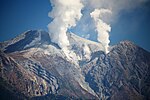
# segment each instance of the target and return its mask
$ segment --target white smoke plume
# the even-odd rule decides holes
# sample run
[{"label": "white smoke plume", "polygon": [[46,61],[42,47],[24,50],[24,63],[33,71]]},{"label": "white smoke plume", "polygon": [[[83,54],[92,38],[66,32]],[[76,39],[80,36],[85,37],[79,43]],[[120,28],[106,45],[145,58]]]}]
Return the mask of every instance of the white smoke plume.
[{"label": "white smoke plume", "polygon": [[[105,48],[105,52],[108,53],[109,41],[110,43],[109,37],[109,33],[111,30],[110,24],[111,26],[112,22],[115,22],[117,18],[117,17],[121,11],[133,9],[137,7],[143,3],[147,2],[149,0],[50,0],[53,7],[52,11],[47,15],[52,18],[53,18],[53,21],[48,25],[48,29],[50,34],[51,40],[59,45],[62,49],[64,51],[68,52],[67,48],[70,44],[67,36],[67,32],[71,27],[75,27],[76,25],[79,26],[80,30],[80,31],[83,30],[82,32],[88,33],[89,32],[94,29],[93,28],[94,24],[92,23],[90,23],[91,17],[94,19],[95,24],[97,33],[98,33],[97,37],[98,41],[102,43],[103,44]],[[83,28],[84,25],[88,26],[88,28]],[[79,24],[78,24],[75,22],[79,21]],[[92,36],[91,33],[90,36]],[[82,9],[82,14],[81,12]],[[80,17],[83,16],[82,18]]]},{"label": "white smoke plume", "polygon": [[109,16],[109,14],[113,13],[108,9],[96,9],[91,13],[90,14],[93,19],[94,19],[96,27],[96,30],[98,34],[97,36],[97,40],[104,46],[105,52],[106,53],[110,52],[108,50],[108,49],[110,41],[109,38],[109,33],[111,30],[111,29],[110,25],[109,25],[103,21],[103,19],[105,16]]},{"label": "white smoke plume", "polygon": [[[149,0],[83,0],[83,3],[85,7],[84,6],[85,10],[85,14],[88,15],[87,13],[89,13],[90,16],[94,19],[94,23],[96,28],[97,34],[98,32],[97,39],[104,47],[105,48],[105,52],[107,53],[110,51],[108,50],[110,41],[109,36],[109,32],[111,31],[111,27],[110,27],[112,23],[116,21],[117,17],[118,17],[120,12],[124,10],[129,11],[127,10],[133,9],[139,6],[143,3],[147,2]],[[83,15],[82,20],[84,21],[82,22],[83,21],[79,22],[82,23],[84,25],[83,23],[85,23],[85,19],[87,18],[89,18]],[[91,27],[94,25],[90,23]],[[89,27],[88,31],[90,29],[90,25]],[[86,20],[87,21],[90,19]]]},{"label": "white smoke plume", "polygon": [[53,18],[53,21],[52,22],[48,24],[48,28],[50,35],[52,41],[56,43],[64,50],[70,45],[69,42],[67,35],[67,31],[72,27],[76,26],[76,21],[78,21],[81,17],[82,16],[81,11],[83,7],[83,5],[80,0],[51,0],[51,4],[53,5],[53,8],[51,12],[49,12],[48,16]]}]

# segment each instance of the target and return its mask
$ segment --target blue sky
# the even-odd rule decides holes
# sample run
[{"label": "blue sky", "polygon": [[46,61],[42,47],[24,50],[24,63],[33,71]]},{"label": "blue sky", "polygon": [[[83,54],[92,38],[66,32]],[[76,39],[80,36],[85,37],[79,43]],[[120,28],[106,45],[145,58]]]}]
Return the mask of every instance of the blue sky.
[{"label": "blue sky", "polygon": [[[25,31],[33,29],[42,29],[47,31],[47,26],[50,21],[51,21],[49,17],[48,16],[48,12],[53,8],[51,8],[49,0],[0,0],[0,42],[13,38]],[[131,41],[149,51],[150,51],[150,4],[149,2],[147,3],[142,5],[136,8],[129,11],[121,11],[118,16],[114,23],[112,23],[112,30],[110,34],[111,45],[116,44],[120,41],[125,40],[131,40]],[[90,37],[91,41],[96,39],[96,34],[91,34],[94,35]],[[77,32],[80,30],[78,29],[73,31],[77,33],[77,34],[81,36],[81,32]]]}]

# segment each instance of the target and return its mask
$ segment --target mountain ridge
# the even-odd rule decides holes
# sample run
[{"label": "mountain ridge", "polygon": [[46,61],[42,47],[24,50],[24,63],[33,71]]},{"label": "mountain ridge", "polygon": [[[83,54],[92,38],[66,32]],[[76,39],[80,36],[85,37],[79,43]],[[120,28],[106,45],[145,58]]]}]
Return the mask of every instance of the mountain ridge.
[{"label": "mountain ridge", "polygon": [[[73,34],[68,34],[68,38],[70,42],[69,50],[75,54],[74,58],[77,58],[71,61],[67,59],[65,55],[58,45],[51,41],[48,33],[44,31],[32,30],[25,32],[19,37],[3,43],[0,43],[1,50],[0,55],[0,76],[6,83],[15,88],[16,92],[12,92],[15,94],[20,93],[26,97],[32,99],[46,99],[44,100],[53,99],[65,99],[63,100],[72,99],[91,99],[118,100],[122,99],[124,100],[128,99],[133,100],[146,100],[150,99],[149,93],[150,89],[149,85],[150,83],[150,53],[130,41],[123,41],[116,45],[111,47],[110,51],[107,55],[102,51],[103,49],[100,43],[92,42],[88,40],[84,39]],[[85,44],[89,49],[90,53],[88,53],[88,58],[84,51]],[[19,96],[15,95],[17,98],[21,98]],[[3,84],[0,86],[3,87]]]}]

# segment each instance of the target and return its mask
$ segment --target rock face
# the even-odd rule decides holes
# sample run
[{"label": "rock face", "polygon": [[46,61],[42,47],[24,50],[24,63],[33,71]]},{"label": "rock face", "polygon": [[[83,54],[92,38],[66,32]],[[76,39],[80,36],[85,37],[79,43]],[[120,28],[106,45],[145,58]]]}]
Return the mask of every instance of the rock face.
[{"label": "rock face", "polygon": [[[48,33],[44,31],[37,30],[31,31],[26,32],[15,38],[11,40],[1,43],[0,44],[1,49],[0,54],[0,89],[4,91],[0,91],[0,98],[5,99],[32,99],[45,100],[58,99],[62,100],[71,99],[84,99],[121,100],[150,100],[150,53],[139,47],[129,41],[124,41],[112,47],[110,52],[106,55],[102,50],[104,49],[102,45],[79,37],[73,34],[68,34],[69,40],[71,45],[68,47],[70,51],[72,51],[75,56],[71,59],[68,59],[64,53],[57,44],[53,43],[49,37]],[[85,47],[88,48],[88,53],[85,53]]]}]

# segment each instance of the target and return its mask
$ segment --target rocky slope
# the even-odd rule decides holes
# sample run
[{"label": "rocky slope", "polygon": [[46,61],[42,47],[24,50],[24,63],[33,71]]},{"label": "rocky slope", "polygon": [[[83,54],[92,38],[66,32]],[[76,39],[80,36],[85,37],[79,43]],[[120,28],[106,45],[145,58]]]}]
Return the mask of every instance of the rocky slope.
[{"label": "rocky slope", "polygon": [[[112,47],[110,52],[106,55],[103,51],[103,45],[79,37],[73,34],[68,34],[70,44],[69,50],[73,52],[74,58],[68,59],[64,53],[59,47],[59,46],[51,41],[47,32],[39,30],[30,30],[11,40],[1,43],[0,44],[0,82],[0,88],[4,91],[1,91],[0,96],[3,99],[39,99],[43,100],[56,99],[85,99],[120,100],[120,99],[127,100],[150,100],[149,92],[150,94],[150,53],[132,43],[133,42],[125,41],[119,43],[119,44]],[[88,54],[86,52],[88,48]]]}]

